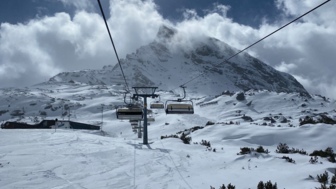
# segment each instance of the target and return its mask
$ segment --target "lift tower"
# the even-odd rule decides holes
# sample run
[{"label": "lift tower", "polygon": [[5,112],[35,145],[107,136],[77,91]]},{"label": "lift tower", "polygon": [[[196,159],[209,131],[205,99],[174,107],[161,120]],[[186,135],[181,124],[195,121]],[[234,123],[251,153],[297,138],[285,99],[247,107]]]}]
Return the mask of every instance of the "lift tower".
[{"label": "lift tower", "polygon": [[144,100],[143,112],[144,116],[143,116],[144,121],[143,128],[143,144],[147,145],[148,143],[148,134],[147,125],[148,127],[147,120],[147,97],[150,97],[155,98],[159,96],[155,94],[155,89],[156,91],[157,87],[131,87],[135,90],[135,94],[133,94],[133,98],[136,99],[137,99],[140,97],[142,97]]}]

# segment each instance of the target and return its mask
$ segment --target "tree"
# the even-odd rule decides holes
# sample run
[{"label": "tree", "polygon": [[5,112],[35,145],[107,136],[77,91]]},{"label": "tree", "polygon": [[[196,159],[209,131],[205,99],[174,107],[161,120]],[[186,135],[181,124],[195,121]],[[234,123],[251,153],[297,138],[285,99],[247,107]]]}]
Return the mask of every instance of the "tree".
[{"label": "tree", "polygon": [[317,174],[317,178],[318,182],[319,182],[325,185],[326,184],[328,183],[329,176],[327,171],[325,171],[325,173],[318,175]]},{"label": "tree", "polygon": [[257,189],[264,189],[264,185],[263,181],[260,181],[258,184]]},{"label": "tree", "polygon": [[237,94],[236,98],[238,101],[242,101],[245,100],[245,96],[243,92],[241,92]]}]

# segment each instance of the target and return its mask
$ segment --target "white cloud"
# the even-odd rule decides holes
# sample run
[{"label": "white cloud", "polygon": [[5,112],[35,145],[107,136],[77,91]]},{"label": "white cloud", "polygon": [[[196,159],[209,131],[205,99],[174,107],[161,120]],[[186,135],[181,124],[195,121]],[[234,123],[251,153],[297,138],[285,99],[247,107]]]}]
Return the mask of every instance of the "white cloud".
[{"label": "white cloud", "polygon": [[192,9],[187,9],[183,11],[183,16],[185,20],[198,19],[200,18],[197,13],[196,10]]},{"label": "white cloud", "polygon": [[[72,19],[68,13],[58,13],[53,16],[34,19],[27,23],[23,24],[14,24],[2,23],[0,29],[0,71],[1,87],[18,86],[25,86],[44,81],[49,78],[58,73],[64,71],[87,69],[101,69],[104,65],[115,64],[116,60],[103,20],[99,13],[89,13],[83,10],[76,12]],[[123,1],[113,0],[109,3],[114,5],[110,7],[111,15],[108,21],[112,35],[120,57],[124,57],[128,53],[133,52],[142,45],[149,43],[153,40],[159,27],[164,20],[156,10],[156,5],[151,1],[143,1],[131,0]],[[72,1],[62,0],[63,3],[73,3],[77,6],[83,7],[90,4],[84,2],[80,4],[81,1]]]},{"label": "white cloud", "polygon": [[275,65],[275,69],[276,69],[282,72],[288,72],[288,71],[293,69],[298,67],[297,66],[296,64],[290,64],[292,63],[288,64],[284,62],[281,62],[281,64],[276,66]]},{"label": "white cloud", "polygon": [[230,9],[230,6],[226,6],[218,3],[214,3],[213,6],[213,8],[212,9],[208,9],[204,10],[205,14],[217,13],[221,15],[223,17],[227,17],[227,13]]},{"label": "white cloud", "polygon": [[[95,4],[91,1],[79,1],[61,0],[64,4],[77,6],[79,10],[72,19],[67,13],[60,13],[53,16],[33,20],[26,24],[1,24],[0,33],[0,79],[5,82],[7,86],[34,84],[59,72],[80,69],[100,68],[104,65],[115,64],[116,60],[107,32],[100,13],[89,13],[85,11]],[[179,39],[187,44],[191,42],[191,39],[207,36],[215,37],[237,48],[242,49],[277,29],[295,17],[309,10],[321,2],[306,0],[301,1],[287,0],[275,0],[279,8],[283,13],[275,23],[267,23],[267,17],[259,28],[254,28],[233,22],[226,14],[230,9],[226,6],[219,4],[215,4],[213,10],[205,10],[206,16],[199,16],[194,10],[185,10],[183,21],[171,23],[161,17],[153,0],[110,0],[109,14],[108,23],[120,58],[153,41],[159,28],[163,23],[174,26],[179,32]],[[333,87],[335,83],[336,77],[334,73],[336,56],[334,52],[336,48],[336,20],[334,19],[336,7],[335,1],[331,1],[326,5],[321,7],[305,17],[275,34],[248,50],[249,53],[259,58],[274,67],[294,75],[311,92],[319,92],[330,95],[336,91]]]},{"label": "white cloud", "polygon": [[328,83],[320,83],[318,80],[316,83],[316,88],[314,85],[311,90],[313,91],[315,87],[315,94],[322,94],[333,99],[335,99],[336,89],[336,80],[335,78],[331,78]]},{"label": "white cloud", "polygon": [[89,0],[57,0],[61,2],[66,6],[73,6],[78,10],[93,10],[94,6],[92,3],[97,3],[95,1]]},{"label": "white cloud", "polygon": [[[311,9],[327,1],[323,0],[314,1],[308,0],[303,0],[299,1],[291,0],[276,0],[276,3],[279,9],[283,10],[283,12],[287,15],[296,17],[301,15],[305,13]],[[335,19],[331,19],[335,16],[334,14],[335,2],[331,1],[329,2],[302,18],[304,21],[318,23],[324,25],[330,25],[330,22],[336,23]]]},{"label": "white cloud", "polygon": [[20,86],[32,84],[42,81],[64,70],[70,70],[86,68],[96,68],[96,61],[108,62],[101,58],[113,58],[105,51],[107,50],[96,43],[100,42],[103,46],[104,39],[101,37],[100,33],[104,32],[104,27],[100,25],[101,19],[97,14],[89,14],[85,12],[78,12],[72,21],[68,14],[64,13],[58,13],[52,17],[47,17],[40,19],[32,20],[26,24],[21,24],[13,25],[6,23],[1,24],[0,33],[0,61],[2,65],[0,68],[2,73],[0,77],[2,81],[2,87],[11,86]]},{"label": "white cloud", "polygon": [[165,21],[162,17],[157,11],[157,5],[152,1],[126,0],[122,1],[116,0],[110,0],[110,14],[111,16],[108,20],[110,28],[114,37],[116,48],[120,50],[121,56],[125,56],[127,52],[128,53],[133,52],[142,45],[148,44],[153,41],[159,28]]},{"label": "white cloud", "polygon": [[[283,62],[296,65],[295,67],[288,67],[286,71],[287,72],[296,76],[296,77],[300,82],[300,77],[302,83],[310,92],[326,94],[335,96],[336,93],[332,93],[325,90],[327,87],[331,91],[335,91],[333,84],[336,77],[334,73],[336,66],[334,62],[336,55],[333,50],[336,48],[336,27],[335,20],[333,19],[336,6],[335,2],[332,1],[321,7],[305,17],[299,22],[297,22],[282,30],[272,36],[260,45],[252,49],[258,56],[258,57],[275,67],[281,67]],[[306,12],[316,6],[323,1],[318,2],[305,0],[306,1],[278,0],[281,5],[280,7],[289,15],[296,16]],[[264,34],[271,32],[274,28],[270,29],[263,25],[260,29]],[[287,22],[290,20],[279,21],[279,23]],[[303,81],[302,78],[310,81],[308,82]],[[272,27],[280,27],[280,25],[275,25]]]}]

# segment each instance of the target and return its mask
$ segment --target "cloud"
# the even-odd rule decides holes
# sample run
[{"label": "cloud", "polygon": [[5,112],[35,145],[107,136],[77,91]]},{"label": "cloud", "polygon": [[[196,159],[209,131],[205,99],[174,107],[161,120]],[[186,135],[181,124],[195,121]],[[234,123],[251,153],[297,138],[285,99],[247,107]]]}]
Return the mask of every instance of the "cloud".
[{"label": "cloud", "polygon": [[292,70],[298,67],[296,66],[298,65],[292,64],[288,64],[284,62],[281,62],[281,64],[276,66],[275,65],[275,69],[277,69],[278,71],[285,72],[289,72],[287,71]]},{"label": "cloud", "polygon": [[[313,8],[326,1],[326,0],[313,1],[309,0],[294,1],[290,0],[276,0],[276,4],[278,8],[282,10],[287,16],[294,16],[296,17],[301,15],[305,13],[309,10]],[[334,10],[335,6],[335,2],[331,1],[324,5],[302,18],[304,21],[317,23],[325,25],[330,25],[330,21],[331,22],[335,23],[336,21],[333,19],[334,13],[332,10]]]},{"label": "cloud", "polygon": [[[336,79],[334,72],[336,69],[336,64],[334,64],[336,58],[336,54],[333,52],[336,47],[336,43],[334,39],[336,38],[336,24],[333,18],[336,7],[336,3],[332,1],[328,4],[323,6],[316,10],[299,21],[292,24],[249,49],[248,53],[259,58],[268,64],[283,71],[290,73],[300,80],[307,90],[313,93],[318,93],[336,96],[336,93],[332,93],[336,88],[334,84]],[[302,1],[278,0],[277,3],[283,13],[275,23],[267,23],[267,19],[259,28],[254,28],[236,23],[229,18],[216,12],[210,12],[203,17],[195,15],[189,19],[176,24],[178,29],[189,35],[188,37],[195,36],[203,34],[215,37],[239,49],[243,49],[253,43],[274,31],[298,16],[317,6],[319,2],[313,1]],[[331,92],[326,91],[327,87]]]},{"label": "cloud", "polygon": [[93,2],[95,1],[89,0],[57,0],[61,2],[66,6],[73,6],[78,10],[93,10],[94,8]]},{"label": "cloud", "polygon": [[169,23],[168,21],[163,19],[161,15],[158,13],[156,4],[152,1],[126,0],[122,1],[116,0],[110,0],[110,14],[111,16],[108,20],[110,29],[115,37],[115,42],[116,48],[120,50],[122,56],[124,56],[128,53],[135,52],[140,46],[145,45],[153,41],[157,33],[160,26],[164,23]]},{"label": "cloud", "polygon": [[208,9],[204,10],[205,14],[206,16],[206,14],[217,13],[221,15],[223,17],[227,17],[227,13],[230,9],[230,6],[226,6],[218,3],[214,3],[213,6],[213,8],[212,9]]},{"label": "cloud", "polygon": [[[46,80],[58,73],[63,71],[67,71],[87,69],[99,69],[106,65],[115,64],[117,61],[112,47],[102,18],[99,13],[90,13],[84,10],[78,10],[72,18],[69,13],[57,13],[53,16],[33,19],[26,23],[15,24],[1,23],[0,30],[0,76],[1,82],[0,87],[20,87],[38,83]],[[160,14],[156,11],[156,5],[151,1],[140,1],[134,0],[122,1],[112,0],[110,10],[111,17],[108,20],[112,35],[120,57],[124,57],[128,53],[134,52],[139,47],[152,41],[159,27],[164,21]],[[72,3],[76,6],[84,8],[90,7],[90,1],[72,1],[62,0],[62,2],[69,5]]]},{"label": "cloud", "polygon": [[84,68],[96,68],[96,62],[101,62],[107,64],[107,60],[112,59],[112,57],[105,48],[98,45],[103,44],[105,40],[100,34],[105,31],[103,25],[98,23],[103,22],[98,14],[91,14],[84,12],[78,12],[72,20],[68,14],[64,13],[58,13],[51,17],[45,17],[41,19],[32,20],[26,24],[18,24],[14,25],[6,23],[1,23],[0,34],[0,51],[1,73],[2,87],[15,86],[22,86],[37,83],[49,78],[53,75],[65,70],[72,70]]},{"label": "cloud", "polygon": [[[58,13],[53,16],[35,19],[25,24],[14,25],[2,23],[0,30],[0,78],[3,82],[0,87],[34,84],[48,78],[61,71],[88,69],[99,69],[103,66],[116,63],[115,56],[104,24],[99,12],[89,11],[94,7],[98,10],[95,4],[90,0],[80,1],[60,0],[67,6],[74,6],[79,9],[72,18],[68,13]],[[162,24],[171,25],[177,29],[179,37],[181,43],[190,44],[195,39],[209,36],[217,38],[238,49],[242,49],[277,29],[294,18],[316,6],[319,2],[307,0],[300,1],[286,0],[275,0],[278,8],[282,13],[275,22],[269,23],[267,17],[258,28],[254,28],[234,22],[226,13],[231,8],[222,4],[214,4],[213,9],[204,10],[205,16],[199,16],[195,10],[184,10],[184,20],[172,23],[164,18],[159,14],[157,5],[151,0],[109,0],[109,6],[108,23],[120,58],[153,41],[159,28]],[[336,87],[336,77],[334,73],[336,56],[334,52],[336,48],[336,21],[333,17],[336,6],[335,1],[331,1],[303,18],[275,34],[248,50],[250,54],[259,58],[268,64],[280,70],[285,71],[295,76],[310,92],[335,95]]]},{"label": "cloud", "polygon": [[[305,87],[309,91],[313,93],[319,93],[332,96],[336,96],[336,88],[334,84],[336,79],[334,72],[336,68],[334,61],[336,57],[334,50],[336,47],[336,42],[332,39],[336,39],[336,27],[335,20],[333,19],[336,6],[335,2],[331,1],[308,15],[302,19],[277,33],[255,48],[251,49],[258,57],[274,67],[282,67],[284,61],[289,65],[296,65],[289,68],[285,71],[295,76]],[[285,23],[302,14],[313,8],[324,1],[319,2],[306,0],[302,1],[278,0],[278,5],[288,17],[278,21],[279,24],[274,24],[273,27],[280,27],[281,23]],[[264,34],[271,32],[274,28],[270,29],[268,25],[265,24],[260,27],[259,31]]]}]

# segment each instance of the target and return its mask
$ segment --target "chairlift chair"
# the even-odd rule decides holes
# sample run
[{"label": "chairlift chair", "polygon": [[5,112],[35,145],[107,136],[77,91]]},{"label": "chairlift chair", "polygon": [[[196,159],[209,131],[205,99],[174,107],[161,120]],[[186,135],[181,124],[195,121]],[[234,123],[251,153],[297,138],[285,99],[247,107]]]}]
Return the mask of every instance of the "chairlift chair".
[{"label": "chairlift chair", "polygon": [[137,126],[139,124],[136,122],[131,122],[131,126]]},{"label": "chairlift chair", "polygon": [[190,100],[185,100],[180,99],[176,100],[170,100],[166,101],[166,109],[165,107],[166,114],[194,114],[193,102]]},{"label": "chairlift chair", "polygon": [[117,109],[116,113],[117,117],[117,119],[124,120],[142,120],[143,118],[143,112],[141,107],[135,106],[129,106],[125,107],[122,107]]},{"label": "chairlift chair", "polygon": [[158,95],[159,99],[158,101],[151,102],[150,105],[150,109],[164,109],[164,104],[161,100],[160,102],[160,95],[159,97]]},{"label": "chairlift chair", "polygon": [[147,120],[149,122],[154,122],[155,120],[156,119],[152,117],[148,117]]},{"label": "chairlift chair", "polygon": [[127,105],[123,107],[117,109],[116,112],[117,119],[124,120],[130,120],[130,122],[135,120],[139,120],[143,119],[143,111],[142,107],[133,101],[138,99],[131,98],[131,103],[127,103],[126,100],[126,95],[128,94],[127,90],[124,95],[124,103]]},{"label": "chairlift chair", "polygon": [[183,97],[176,100],[167,100],[166,103],[165,108],[166,114],[194,114],[194,109],[193,102],[190,100],[184,100],[184,99],[186,96],[185,86],[180,86],[183,90]]},{"label": "chairlift chair", "polygon": [[164,103],[160,101],[154,101],[156,102],[151,102],[150,104],[150,108],[153,109],[164,109]]}]

